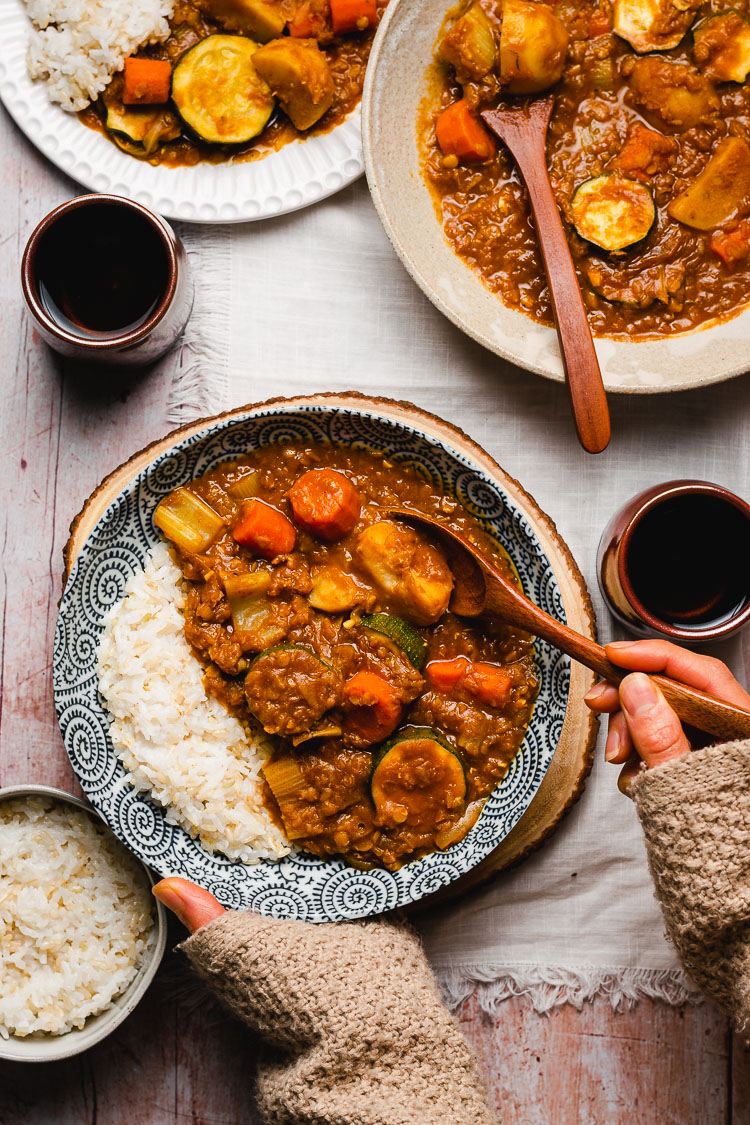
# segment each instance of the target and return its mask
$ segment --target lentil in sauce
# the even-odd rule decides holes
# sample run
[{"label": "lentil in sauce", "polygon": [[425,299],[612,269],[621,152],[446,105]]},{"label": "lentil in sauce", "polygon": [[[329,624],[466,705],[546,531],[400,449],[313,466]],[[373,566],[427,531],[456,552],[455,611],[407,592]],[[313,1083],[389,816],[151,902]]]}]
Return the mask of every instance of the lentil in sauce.
[{"label": "lentil in sauce", "polygon": [[[711,43],[698,46],[695,31],[711,16],[723,13],[745,29],[749,0],[730,5],[719,2],[673,5],[685,31],[675,48],[638,54],[613,31],[613,4],[608,0],[562,0],[549,6],[570,35],[561,81],[553,85],[555,104],[548,135],[547,164],[553,189],[563,220],[593,334],[641,340],[691,330],[734,315],[750,301],[750,191],[744,189],[730,215],[701,230],[671,217],[668,206],[697,179],[727,137],[750,143],[750,83],[720,80],[711,70]],[[508,152],[499,144],[491,159],[464,161],[444,154],[436,139],[435,122],[440,112],[463,97],[475,114],[509,96],[492,76],[458,85],[455,68],[442,57],[438,41],[418,125],[425,177],[449,244],[504,303],[543,324],[552,324],[550,299],[525,190]],[[656,221],[645,239],[619,253],[607,253],[579,236],[572,221],[571,202],[578,186],[594,177],[613,172],[648,186],[656,208]],[[694,95],[697,111],[691,119],[674,114],[669,103],[670,94],[679,89]],[[479,0],[499,39],[503,2]],[[462,5],[447,14],[445,27],[451,27],[468,5]]]},{"label": "lentil in sauce", "polygon": [[267,807],[295,845],[320,856],[340,855],[356,865],[398,868],[403,863],[462,838],[478,817],[483,803],[507,771],[524,738],[538,686],[531,637],[499,623],[461,620],[447,609],[454,579],[441,553],[419,533],[382,513],[383,506],[402,504],[443,520],[483,548],[503,571],[519,581],[506,554],[462,505],[411,469],[364,450],[292,443],[266,447],[210,471],[162,500],[154,520],[170,540],[187,585],[185,635],[205,669],[205,687],[252,731],[262,729],[277,740],[277,750],[265,767]]}]

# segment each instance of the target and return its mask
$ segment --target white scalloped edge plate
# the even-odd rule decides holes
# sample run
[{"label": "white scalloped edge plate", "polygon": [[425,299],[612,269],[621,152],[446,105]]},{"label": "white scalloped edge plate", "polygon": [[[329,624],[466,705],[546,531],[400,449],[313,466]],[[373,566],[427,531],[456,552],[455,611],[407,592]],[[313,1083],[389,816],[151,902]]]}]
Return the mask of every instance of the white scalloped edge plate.
[{"label": "white scalloped edge plate", "polygon": [[203,163],[190,167],[154,166],[127,155],[102,135],[82,124],[74,114],[67,113],[48,99],[46,83],[29,79],[26,56],[30,24],[22,0],[0,0],[0,98],[13,119],[34,145],[61,170],[90,190],[130,197],[168,218],[199,223],[232,223],[265,218],[308,206],[344,188],[363,173],[359,107],[329,133],[294,142],[258,161],[218,165]]}]

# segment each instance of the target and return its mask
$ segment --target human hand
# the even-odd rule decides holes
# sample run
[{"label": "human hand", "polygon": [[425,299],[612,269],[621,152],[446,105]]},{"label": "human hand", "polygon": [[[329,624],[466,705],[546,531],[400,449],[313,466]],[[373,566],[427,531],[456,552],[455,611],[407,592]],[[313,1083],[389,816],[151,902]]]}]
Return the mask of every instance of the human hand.
[{"label": "human hand", "polygon": [[723,663],[715,658],[698,654],[663,640],[645,640],[632,642],[618,642],[604,646],[607,656],[614,665],[633,671],[616,687],[602,680],[585,695],[585,702],[594,712],[610,714],[605,752],[606,761],[623,766],[617,783],[625,794],[643,762],[649,768],[659,767],[689,751],[690,746],[679,719],[659,689],[645,673],[662,674],[703,691],[719,699],[750,710],[750,697]]},{"label": "human hand", "polygon": [[169,877],[158,882],[152,889],[155,896],[160,902],[175,914],[191,933],[206,925],[225,912],[223,908],[212,894],[187,880],[177,877]]}]

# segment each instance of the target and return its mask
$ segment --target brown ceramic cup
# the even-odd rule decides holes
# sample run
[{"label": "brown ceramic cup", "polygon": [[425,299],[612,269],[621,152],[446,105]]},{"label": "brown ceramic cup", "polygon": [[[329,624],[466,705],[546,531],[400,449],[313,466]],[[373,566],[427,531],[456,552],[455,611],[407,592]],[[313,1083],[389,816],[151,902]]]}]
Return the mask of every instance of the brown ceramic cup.
[{"label": "brown ceramic cup", "polygon": [[135,201],[120,196],[91,194],[71,199],[48,214],[32,233],[22,259],[22,281],[24,296],[40,336],[56,351],[73,359],[125,366],[144,366],[161,357],[177,340],[187,323],[193,303],[193,282],[187,256],[181,241],[163,219]]},{"label": "brown ceramic cup", "polygon": [[712,643],[737,631],[750,620],[750,506],[743,499],[719,485],[697,480],[676,480],[654,486],[633,497],[610,521],[605,530],[598,548],[597,575],[601,592],[610,611],[631,633],[641,637],[660,637],[692,644]]}]

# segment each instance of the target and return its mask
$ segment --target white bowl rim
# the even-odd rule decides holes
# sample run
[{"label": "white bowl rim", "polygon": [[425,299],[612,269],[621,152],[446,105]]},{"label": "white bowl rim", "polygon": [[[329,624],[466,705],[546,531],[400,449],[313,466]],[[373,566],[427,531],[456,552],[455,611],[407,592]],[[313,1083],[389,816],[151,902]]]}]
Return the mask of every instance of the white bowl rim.
[{"label": "white bowl rim", "polygon": [[[420,271],[395,229],[384,199],[385,190],[389,188],[391,178],[377,159],[373,104],[376,98],[381,59],[389,49],[388,32],[402,10],[418,0],[391,0],[379,24],[368,61],[361,103],[362,115],[362,141],[366,178],[373,203],[387,237],[405,269],[435,307],[459,329],[489,351],[517,366],[556,382],[566,380],[561,365],[556,369],[522,355],[500,342],[493,342],[447,302],[424,273]],[[642,348],[643,367],[657,367],[661,347],[671,341],[689,349],[691,339],[713,333],[712,346],[722,344],[718,331],[744,318],[740,342],[744,340],[750,319],[750,303],[731,317],[710,322],[690,331],[654,339],[630,341],[605,337],[594,337],[597,349]],[[655,394],[700,389],[748,373],[748,360],[740,358],[719,367],[718,371],[706,374],[703,368],[697,376],[680,377],[668,382],[635,382],[631,384],[612,383],[608,378],[600,355],[605,386],[609,394]],[[525,323],[527,330],[544,330],[554,334],[554,329],[544,327],[516,310],[503,306],[505,310]],[[481,288],[485,288],[479,276],[455,254],[455,263],[477,279]],[[436,235],[444,239],[442,227],[436,222]],[[450,0],[443,0],[446,13],[450,7]]]},{"label": "white bowl rim", "polygon": [[[162,960],[166,948],[167,932],[167,913],[163,905],[154,897],[156,909],[155,940],[135,978],[107,1009],[88,1018],[83,1028],[53,1036],[39,1037],[11,1035],[8,1041],[0,1037],[0,1059],[20,1063],[51,1062],[75,1056],[105,1039],[134,1011],[150,985]],[[37,783],[25,783],[0,788],[0,803],[12,799],[38,796],[68,803],[89,813],[117,840],[115,835],[94,807],[83,799],[62,789]],[[155,881],[150,869],[141,860],[134,856],[153,886]],[[8,1049],[8,1044],[24,1045],[16,1054]],[[68,1041],[70,1036],[76,1036],[72,1046]],[[126,846],[118,840],[120,847]]]}]

